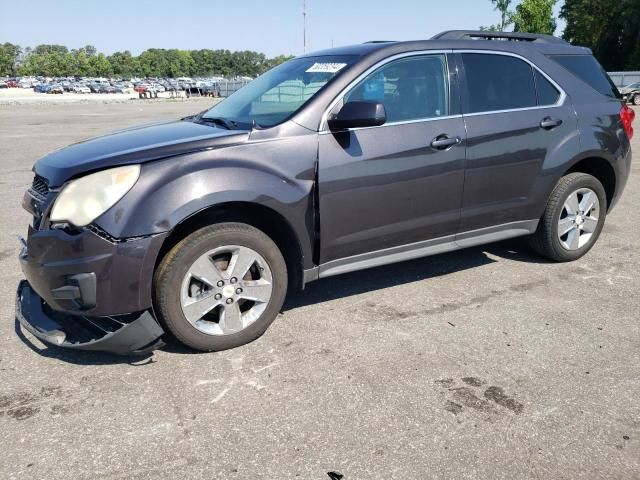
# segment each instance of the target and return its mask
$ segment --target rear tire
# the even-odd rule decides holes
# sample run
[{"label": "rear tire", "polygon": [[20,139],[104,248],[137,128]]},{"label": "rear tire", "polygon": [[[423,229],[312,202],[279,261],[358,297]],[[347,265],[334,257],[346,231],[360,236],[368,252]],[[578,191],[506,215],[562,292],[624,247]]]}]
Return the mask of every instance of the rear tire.
[{"label": "rear tire", "polygon": [[569,173],[560,179],[549,198],[543,215],[536,231],[530,238],[530,245],[538,254],[558,262],[574,261],[586,254],[593,247],[601,232],[605,221],[607,209],[607,201],[605,191],[601,183],[593,176],[583,173]]},{"label": "rear tire", "polygon": [[286,264],[280,251],[273,241],[261,231],[249,225],[237,223],[222,223],[205,227],[192,233],[178,243],[167,253],[158,266],[154,275],[154,307],[160,323],[180,342],[194,349],[202,351],[219,351],[244,345],[260,337],[275,319],[281,309],[286,295],[288,278]]}]

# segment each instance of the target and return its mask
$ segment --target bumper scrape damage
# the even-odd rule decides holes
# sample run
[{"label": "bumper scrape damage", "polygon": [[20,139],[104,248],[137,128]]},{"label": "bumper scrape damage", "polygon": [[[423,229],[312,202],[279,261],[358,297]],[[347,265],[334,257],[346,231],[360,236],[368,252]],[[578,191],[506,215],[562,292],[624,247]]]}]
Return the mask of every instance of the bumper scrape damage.
[{"label": "bumper scrape damage", "polygon": [[36,202],[29,202],[27,210],[34,214],[34,225],[30,225],[26,241],[21,239],[20,264],[26,279],[20,282],[16,296],[16,318],[25,329],[45,343],[70,349],[104,351],[119,354],[146,353],[164,345],[160,337],[165,333],[152,314],[151,284],[155,263],[166,233],[126,239],[115,239],[95,224],[75,231],[49,228],[45,221],[47,208],[43,208],[41,200],[35,197]]},{"label": "bumper scrape damage", "polygon": [[33,335],[46,343],[70,349],[103,351],[119,354],[133,353],[138,354],[146,353],[165,345],[160,338],[164,331],[148,311],[135,315],[125,315],[102,317],[92,317],[66,314],[52,310],[32,288],[27,281],[23,280],[19,284],[16,297],[16,316],[21,325]]}]

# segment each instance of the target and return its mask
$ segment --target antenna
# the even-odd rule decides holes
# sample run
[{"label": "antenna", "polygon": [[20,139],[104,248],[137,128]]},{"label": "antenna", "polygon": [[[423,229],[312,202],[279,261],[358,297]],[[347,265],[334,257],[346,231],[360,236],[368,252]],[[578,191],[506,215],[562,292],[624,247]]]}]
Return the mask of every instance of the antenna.
[{"label": "antenna", "polygon": [[303,14],[302,12],[303,18],[303,53],[306,53],[306,19],[307,13],[306,4],[306,0],[303,0]]}]

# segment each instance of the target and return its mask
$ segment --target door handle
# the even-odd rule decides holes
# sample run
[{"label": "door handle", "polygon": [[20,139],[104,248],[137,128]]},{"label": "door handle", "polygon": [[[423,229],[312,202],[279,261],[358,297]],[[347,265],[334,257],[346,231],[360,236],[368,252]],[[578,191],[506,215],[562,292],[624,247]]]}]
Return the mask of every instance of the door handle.
[{"label": "door handle", "polygon": [[439,150],[443,150],[458,144],[462,141],[460,137],[456,136],[457,137],[450,137],[446,134],[442,134],[435,138],[430,144],[432,148]]},{"label": "door handle", "polygon": [[562,120],[558,119],[554,119],[550,117],[546,117],[541,121],[540,126],[542,128],[548,130],[550,130],[561,125],[563,123]]}]

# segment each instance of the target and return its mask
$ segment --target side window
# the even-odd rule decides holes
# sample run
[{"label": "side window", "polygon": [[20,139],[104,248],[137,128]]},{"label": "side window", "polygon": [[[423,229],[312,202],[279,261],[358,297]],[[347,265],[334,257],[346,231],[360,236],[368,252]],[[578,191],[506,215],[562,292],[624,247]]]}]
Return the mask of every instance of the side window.
[{"label": "side window", "polygon": [[344,102],[359,101],[376,101],[384,104],[387,116],[387,122],[394,122],[425,119],[449,115],[449,89],[446,59],[445,55],[424,55],[396,60],[388,63],[369,75],[352,89],[344,98]]},{"label": "side window", "polygon": [[538,99],[538,105],[543,106],[554,105],[558,100],[560,96],[560,92],[546,79],[538,70],[534,70],[535,80],[536,84],[536,88]]},{"label": "side window", "polygon": [[536,92],[532,68],[529,64],[517,58],[503,55],[466,53],[462,55],[466,75],[468,92],[468,102],[467,113],[485,112],[533,107],[537,105]]},{"label": "side window", "polygon": [[552,55],[549,57],[577,76],[597,91],[604,95],[614,98],[619,98],[620,94],[617,88],[604,69],[592,55]]}]

